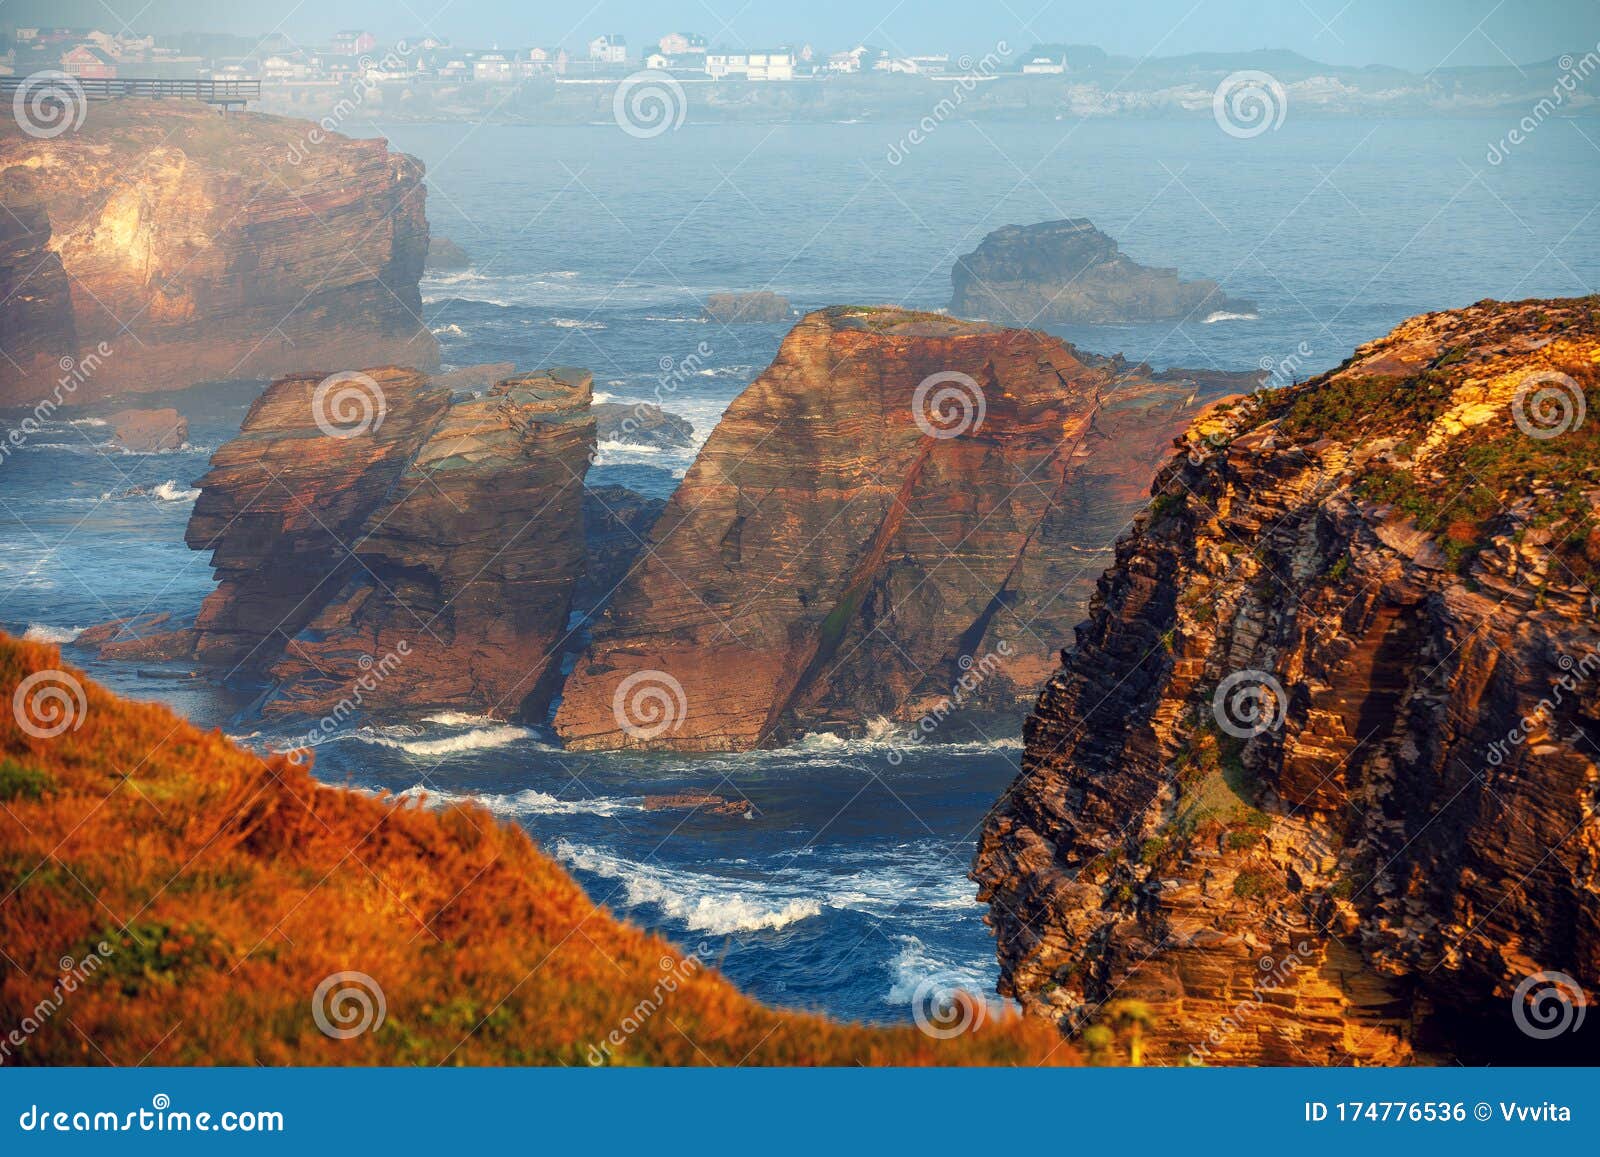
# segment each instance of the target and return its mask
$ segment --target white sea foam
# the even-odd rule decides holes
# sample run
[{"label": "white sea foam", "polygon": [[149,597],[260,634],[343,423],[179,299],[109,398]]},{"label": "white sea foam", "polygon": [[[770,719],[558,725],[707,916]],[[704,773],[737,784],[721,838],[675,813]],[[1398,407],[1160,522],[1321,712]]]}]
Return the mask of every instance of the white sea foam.
[{"label": "white sea foam", "polygon": [[936,985],[938,990],[945,992],[960,990],[983,997],[991,1003],[999,1004],[999,998],[990,996],[995,983],[997,969],[989,966],[986,960],[954,964],[940,959],[915,935],[898,935],[891,938],[901,945],[896,955],[887,962],[892,984],[884,997],[885,1003],[893,1005],[909,1005],[928,984]]},{"label": "white sea foam", "polygon": [[167,480],[157,485],[151,490],[151,494],[159,500],[171,502],[183,502],[197,500],[202,491],[198,488],[188,488],[180,486],[175,480]]},{"label": "white sea foam", "polygon": [[422,722],[434,723],[446,726],[481,726],[503,722],[489,715],[455,711],[444,711],[422,717]]},{"label": "white sea foam", "polygon": [[770,886],[760,881],[713,877],[630,861],[593,847],[561,839],[555,844],[555,856],[571,866],[619,882],[628,906],[652,906],[694,931],[723,935],[767,929],[780,929],[821,914],[822,904],[816,899],[796,898],[774,905]]},{"label": "white sea foam", "polygon": [[610,403],[616,400],[616,395],[603,390],[593,391],[592,399],[593,403],[598,404]]},{"label": "white sea foam", "polygon": [[608,328],[606,324],[596,321],[559,317],[550,319],[550,325],[560,328],[567,328],[585,330],[604,330]]},{"label": "white sea foam", "polygon": [[443,326],[431,328],[431,333],[438,336],[466,337],[466,332],[457,324],[451,323]]},{"label": "white sea foam", "polygon": [[357,732],[355,737],[365,742],[397,749],[415,756],[432,757],[504,747],[532,737],[534,733],[530,729],[509,725],[494,725],[474,728],[461,734],[432,739],[397,738],[379,731]]},{"label": "white sea foam", "polygon": [[79,627],[65,628],[46,624],[29,624],[22,637],[24,641],[64,644],[73,642],[84,630]]},{"label": "white sea foam", "polygon": [[1220,310],[1213,312],[1203,319],[1203,324],[1212,324],[1225,321],[1244,320],[1259,320],[1259,314],[1254,312],[1236,312]]},{"label": "white sea foam", "polygon": [[399,798],[425,797],[429,802],[439,806],[463,802],[477,803],[494,814],[511,818],[550,815],[593,815],[605,817],[643,810],[643,797],[595,797],[573,800],[565,800],[534,789],[527,789],[513,793],[454,793],[418,783],[398,794]]}]

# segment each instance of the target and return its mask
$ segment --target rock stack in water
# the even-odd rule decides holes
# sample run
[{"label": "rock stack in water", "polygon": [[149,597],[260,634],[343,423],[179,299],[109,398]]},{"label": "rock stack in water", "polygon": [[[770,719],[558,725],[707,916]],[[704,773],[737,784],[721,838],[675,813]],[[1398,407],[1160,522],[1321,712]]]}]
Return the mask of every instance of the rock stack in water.
[{"label": "rock stack in water", "polygon": [[356,374],[292,377],[275,382],[252,408],[238,437],[217,451],[186,535],[191,547],[211,551],[220,586],[206,601],[196,625],[196,653],[204,662],[273,676],[267,712],[328,713],[360,686],[359,705],[368,710],[425,705],[538,716],[552,693],[574,589],[585,568],[583,479],[595,445],[587,371],[551,370],[509,377],[478,396],[457,401],[420,372],[389,367]]},{"label": "rock stack in water", "polygon": [[809,314],[786,337],[773,364],[733,402],[655,525],[646,550],[618,589],[568,679],[554,724],[568,746],[588,749],[643,745],[705,750],[744,749],[781,741],[805,728],[857,729],[876,716],[913,720],[943,704],[1012,710],[1054,666],[1053,644],[1076,621],[1116,534],[1146,498],[1148,479],[1207,395],[1240,386],[1244,379],[1202,382],[1084,355],[1049,335],[885,308],[838,307]]}]

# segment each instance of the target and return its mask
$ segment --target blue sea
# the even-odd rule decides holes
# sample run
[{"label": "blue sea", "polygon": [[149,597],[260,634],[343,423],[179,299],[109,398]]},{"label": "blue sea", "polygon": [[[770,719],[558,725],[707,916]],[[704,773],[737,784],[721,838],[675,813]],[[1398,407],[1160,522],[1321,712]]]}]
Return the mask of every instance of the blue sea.
[{"label": "blue sea", "polygon": [[[391,124],[367,126],[428,164],[432,226],[476,258],[473,270],[426,278],[424,311],[449,363],[589,366],[602,399],[653,401],[692,420],[701,443],[724,408],[773,358],[785,325],[727,326],[701,320],[700,305],[712,291],[774,289],[803,310],[839,302],[944,307],[952,262],[999,225],[1086,215],[1141,262],[1217,279],[1255,313],[1188,323],[1058,330],[1089,350],[1169,365],[1232,370],[1279,366],[1285,380],[1328,368],[1408,315],[1480,300],[1589,293],[1600,280],[1597,122],[1549,120],[1499,166],[1484,157],[1508,127],[1498,119],[1361,121],[1294,117],[1275,132],[1239,141],[1206,119],[941,125],[897,165],[887,159],[907,125],[695,125],[637,140],[610,124],[567,128]],[[998,971],[967,870],[978,825],[1017,770],[1018,741],[955,733],[894,765],[884,744],[815,737],[780,751],[720,756],[567,754],[545,732],[481,718],[361,719],[318,751],[317,774],[350,787],[476,799],[525,828],[606,906],[689,947],[707,943],[728,974],[760,999],[866,1021],[905,1020],[919,984],[991,989]],[[210,453],[233,433],[256,386],[236,383],[175,399],[191,420],[191,447],[155,456],[114,452],[94,415],[51,425],[0,466],[0,626],[64,641],[90,623],[153,610],[192,611],[212,585],[206,556],[185,549],[182,533]],[[158,700],[265,749],[296,733],[242,716],[243,697],[194,681],[151,680],[129,667],[86,662],[93,675],[128,695]],[[669,495],[693,454],[606,445],[590,479]],[[750,799],[751,817],[644,810],[644,796],[684,791]]]}]

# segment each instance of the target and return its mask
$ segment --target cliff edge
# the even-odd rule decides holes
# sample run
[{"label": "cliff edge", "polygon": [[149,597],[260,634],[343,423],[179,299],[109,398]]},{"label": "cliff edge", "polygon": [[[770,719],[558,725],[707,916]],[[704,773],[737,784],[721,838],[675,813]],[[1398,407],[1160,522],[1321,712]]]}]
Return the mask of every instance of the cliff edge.
[{"label": "cliff edge", "polygon": [[315,365],[343,367],[397,363],[427,368],[438,364],[437,344],[424,323],[418,286],[429,240],[421,162],[390,150],[383,139],[351,139],[304,121],[243,112],[226,116],[194,102],[122,100],[93,103],[80,128],[46,140],[28,135],[9,117],[0,131],[0,335],[0,404],[35,402],[61,388],[71,402],[82,403],[116,392],[168,390],[210,380],[265,378]]},{"label": "cliff edge", "polygon": [[1045,688],[1026,727],[1023,772],[987,820],[973,870],[998,940],[1003,991],[1071,1030],[1090,1022],[1110,996],[1146,1001],[1153,1018],[1149,1056],[1165,1063],[1336,1064],[1447,1060],[1550,1063],[1598,1057],[1594,1033],[1566,1032],[1600,986],[1600,620],[1600,421],[1600,299],[1478,304],[1412,319],[1315,381],[1217,409],[1188,434],[1188,449],[1156,479],[1154,502],[1118,547],[1072,653]]}]

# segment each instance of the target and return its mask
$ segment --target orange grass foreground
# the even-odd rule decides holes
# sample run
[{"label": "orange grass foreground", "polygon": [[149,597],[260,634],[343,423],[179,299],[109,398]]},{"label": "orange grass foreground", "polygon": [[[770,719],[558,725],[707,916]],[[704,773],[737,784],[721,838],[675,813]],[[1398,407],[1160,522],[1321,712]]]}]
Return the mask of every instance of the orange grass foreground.
[{"label": "orange grass foreground", "polygon": [[[216,732],[204,733],[163,707],[123,701],[62,664],[57,648],[0,637],[0,1064],[775,1065],[990,1065],[1075,1063],[1073,1052],[1046,1023],[991,1015],[951,1040],[935,1040],[913,1027],[879,1030],[769,1009],[737,991],[713,966],[601,910],[520,830],[477,808],[430,809],[325,786],[283,755],[263,760]],[[361,972],[382,989],[383,1017],[363,980],[327,980],[341,972]]]}]

